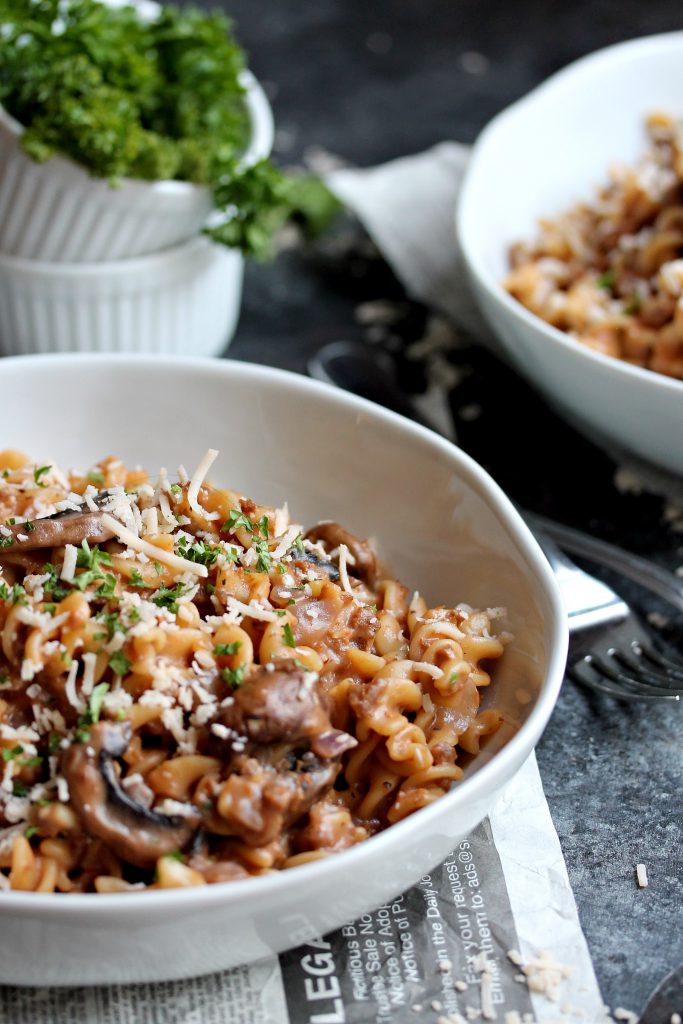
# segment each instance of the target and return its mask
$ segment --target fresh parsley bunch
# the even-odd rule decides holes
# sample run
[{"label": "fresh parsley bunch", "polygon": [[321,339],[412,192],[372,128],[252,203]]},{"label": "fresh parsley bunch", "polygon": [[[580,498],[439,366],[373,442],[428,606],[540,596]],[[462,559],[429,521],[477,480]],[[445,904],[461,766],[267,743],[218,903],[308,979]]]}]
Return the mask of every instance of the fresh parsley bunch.
[{"label": "fresh parsley bunch", "polygon": [[221,13],[164,6],[153,20],[142,20],[133,6],[112,8],[94,0],[0,0],[0,102],[25,128],[21,145],[34,160],[42,163],[58,152],[71,158],[97,177],[106,178],[114,185],[123,177],[148,180],[176,179],[211,187],[217,209],[226,217],[209,231],[214,239],[258,258],[268,254],[274,233],[288,218],[298,217],[312,234],[335,215],[339,205],[318,178],[285,176],[266,159],[244,169],[239,159],[249,143],[250,123],[239,76],[245,65],[244,53],[234,39],[230,21]]}]

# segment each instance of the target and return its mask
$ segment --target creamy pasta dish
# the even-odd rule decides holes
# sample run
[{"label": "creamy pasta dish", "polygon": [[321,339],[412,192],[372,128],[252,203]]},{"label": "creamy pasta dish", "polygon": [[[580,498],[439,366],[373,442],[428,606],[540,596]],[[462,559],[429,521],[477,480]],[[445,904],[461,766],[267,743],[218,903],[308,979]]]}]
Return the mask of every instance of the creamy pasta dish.
[{"label": "creamy pasta dish", "polygon": [[556,219],[540,221],[540,233],[534,241],[515,245],[510,254],[511,272],[505,280],[505,288],[529,310],[596,351],[683,380],[683,121],[658,113],[647,120],[650,148],[636,167],[618,166],[612,170],[610,183],[600,191],[592,203],[580,203]]},{"label": "creamy pasta dish", "polygon": [[191,477],[182,466],[170,477],[164,469],[155,478],[110,456],[86,472],[66,472],[53,463],[35,463],[18,451],[6,450],[0,457],[0,890],[107,893],[223,882],[287,868],[348,848],[439,798],[462,774],[462,755],[472,755],[502,721],[496,710],[480,710],[480,690],[491,682],[486,665],[501,656],[510,636],[493,628],[503,609],[429,607],[423,598],[382,572],[371,546],[330,521],[305,529],[291,520],[287,506],[272,509],[206,481],[217,452],[209,450]]}]

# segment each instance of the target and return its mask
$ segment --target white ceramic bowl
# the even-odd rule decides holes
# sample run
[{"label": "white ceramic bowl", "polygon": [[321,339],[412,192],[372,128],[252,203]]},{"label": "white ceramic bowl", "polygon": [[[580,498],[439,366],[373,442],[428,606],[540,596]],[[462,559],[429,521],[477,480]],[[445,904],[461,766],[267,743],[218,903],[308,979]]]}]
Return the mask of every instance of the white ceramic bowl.
[{"label": "white ceramic bowl", "polygon": [[[212,196],[208,188],[181,181],[161,181],[151,182],[123,179],[117,188],[111,188],[106,181],[92,177],[84,169],[68,158],[56,155],[42,165],[30,160],[21,147],[22,126],[0,106],[0,252],[34,260],[70,262],[113,261],[156,252],[176,245],[198,234],[213,208]],[[251,140],[242,161],[248,165],[270,155],[273,138],[273,118],[267,98],[253,75],[245,71],[241,78],[246,89],[245,101],[252,125]]]},{"label": "white ceramic bowl", "polygon": [[[15,443],[34,456],[84,466],[108,452],[150,467],[194,464],[209,446],[223,448],[212,478],[270,504],[289,500],[292,513],[305,524],[333,516],[357,534],[376,537],[381,556],[402,579],[436,602],[506,605],[516,640],[507,650],[486,697],[520,725],[504,729],[468,771],[466,779],[442,799],[353,849],[286,872],[229,884],[124,895],[45,895],[16,892],[0,893],[0,984],[65,985],[179,978],[209,972],[288,948],[339,926],[399,893],[429,870],[482,819],[536,743],[553,708],[562,679],[567,643],[566,618],[549,565],[513,506],[486,473],[456,447],[431,432],[367,402],[293,374],[239,363],[74,355],[0,360],[2,443]],[[534,694],[531,703],[521,707],[513,696],[519,684]]]},{"label": "white ceramic bowl", "polygon": [[209,356],[221,354],[233,336],[241,304],[243,261],[242,255],[199,236],[175,248],[154,254],[121,261],[84,264],[51,263],[0,255],[0,353],[14,355],[56,352],[144,352]]},{"label": "white ceramic bowl", "polygon": [[480,307],[518,371],[529,378],[559,410],[581,430],[613,447],[624,449],[679,474],[683,473],[683,382],[627,364],[594,351],[545,323],[512,298],[502,287],[510,244],[534,236],[539,217],[557,214],[581,199],[590,199],[614,161],[634,162],[645,149],[644,117],[655,109],[683,115],[683,31],[615,45],[574,63],[495,118],[479,137],[472,154],[457,211],[458,239]]}]

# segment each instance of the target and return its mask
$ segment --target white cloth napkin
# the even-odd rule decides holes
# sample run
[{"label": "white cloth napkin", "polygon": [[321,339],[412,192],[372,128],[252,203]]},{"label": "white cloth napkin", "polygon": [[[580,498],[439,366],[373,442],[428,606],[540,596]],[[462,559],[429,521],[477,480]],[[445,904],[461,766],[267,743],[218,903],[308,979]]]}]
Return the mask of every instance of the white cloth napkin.
[{"label": "white cloth napkin", "polygon": [[327,179],[329,187],[358,216],[410,296],[444,313],[458,326],[478,335],[489,333],[475,305],[467,283],[465,271],[455,240],[455,208],[470,149],[455,142],[444,142],[420,154],[401,158],[371,169],[343,169],[332,172]]}]

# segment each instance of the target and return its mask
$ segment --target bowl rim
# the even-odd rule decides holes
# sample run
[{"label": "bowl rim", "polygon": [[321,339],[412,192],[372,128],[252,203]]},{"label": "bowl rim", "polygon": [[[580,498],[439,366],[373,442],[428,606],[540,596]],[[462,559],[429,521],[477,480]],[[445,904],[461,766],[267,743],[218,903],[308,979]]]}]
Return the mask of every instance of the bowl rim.
[{"label": "bowl rim", "polygon": [[653,55],[674,45],[680,46],[683,57],[683,30],[641,37],[607,46],[579,58],[554,73],[492,118],[479,135],[472,149],[455,209],[455,231],[458,244],[470,275],[491,300],[526,327],[561,345],[566,353],[608,369],[633,383],[638,382],[654,391],[664,390],[673,394],[683,392],[683,381],[602,353],[590,348],[532,312],[512,296],[486,267],[483,259],[477,252],[476,244],[469,245],[474,232],[467,224],[467,218],[473,219],[471,193],[480,165],[487,160],[499,128],[524,113],[565,81],[590,70],[597,65],[619,63],[629,58],[634,51],[650,51]]},{"label": "bowl rim", "polygon": [[4,270],[36,280],[52,279],[73,281],[78,284],[84,279],[98,278],[107,280],[161,270],[174,264],[186,262],[201,254],[215,254],[226,255],[240,251],[223,246],[200,232],[181,242],[159,251],[114,260],[79,262],[56,262],[48,260],[39,260],[0,252],[0,271]]},{"label": "bowl rim", "polygon": [[[244,101],[251,125],[251,137],[240,163],[247,167],[270,155],[274,139],[274,121],[272,111],[264,90],[252,72],[245,68],[239,74],[239,80],[244,88]],[[186,181],[171,179],[148,180],[123,177],[118,180],[116,195],[148,195],[152,192],[165,195],[190,198],[209,192],[208,186]],[[41,167],[68,174],[72,181],[77,178],[80,184],[107,186],[107,179],[93,176],[85,167],[66,155],[57,152],[43,164],[39,164],[23,153],[36,167]],[[0,134],[4,131],[18,140],[26,128],[0,104]]]},{"label": "bowl rim", "polygon": [[[11,891],[0,892],[0,915],[4,911],[51,918],[87,914],[97,916],[103,912],[112,917],[173,910],[187,912],[220,902],[222,906],[243,905],[255,899],[275,898],[298,884],[334,877],[341,868],[351,873],[357,861],[367,857],[368,842],[378,855],[382,846],[393,846],[400,836],[417,827],[415,823],[453,814],[464,799],[476,800],[483,790],[505,786],[514,776],[509,767],[521,752],[528,756],[536,744],[554,708],[564,676],[569,635],[565,609],[555,577],[538,544],[509,498],[487,472],[472,458],[454,444],[425,427],[349,393],[288,370],[244,362],[177,356],[165,358],[163,369],[188,375],[234,378],[240,383],[280,387],[296,396],[316,395],[354,416],[361,415],[425,443],[447,458],[496,514],[513,538],[550,606],[547,668],[533,710],[519,729],[490,760],[441,799],[352,848],[287,871],[235,881],[194,887],[109,894],[45,894]],[[146,354],[66,353],[8,357],[0,361],[0,385],[6,372],[67,368],[77,373],[86,363],[112,369],[128,364],[132,368],[159,368],[158,357]]]}]

